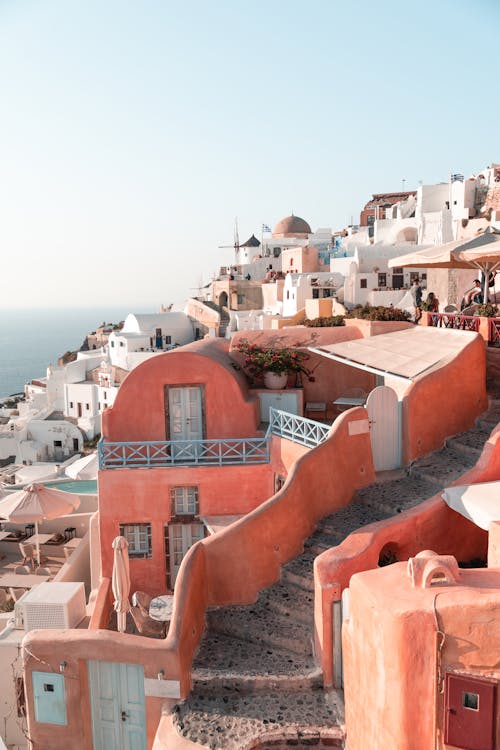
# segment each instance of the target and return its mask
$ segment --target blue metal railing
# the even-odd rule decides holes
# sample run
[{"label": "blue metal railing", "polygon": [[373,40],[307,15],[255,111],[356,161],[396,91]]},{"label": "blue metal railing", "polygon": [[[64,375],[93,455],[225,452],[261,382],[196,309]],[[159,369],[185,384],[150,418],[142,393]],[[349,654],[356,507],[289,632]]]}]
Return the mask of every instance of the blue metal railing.
[{"label": "blue metal railing", "polygon": [[331,425],[322,423],[272,408],[270,410],[270,430],[272,434],[288,439],[308,447],[315,447],[325,440],[328,436]]},{"label": "blue metal railing", "polygon": [[269,462],[269,439],[267,435],[259,438],[204,440],[113,442],[107,442],[101,439],[98,445],[99,468],[103,469],[144,467],[143,468],[178,466],[213,465],[217,466],[241,464],[260,464]]},{"label": "blue metal railing", "polygon": [[271,435],[277,435],[308,447],[314,447],[325,440],[331,426],[271,408],[269,426],[265,436],[254,438],[236,438],[204,440],[107,442],[102,437],[98,444],[99,469],[130,468],[145,468],[179,466],[215,466],[269,463]]}]

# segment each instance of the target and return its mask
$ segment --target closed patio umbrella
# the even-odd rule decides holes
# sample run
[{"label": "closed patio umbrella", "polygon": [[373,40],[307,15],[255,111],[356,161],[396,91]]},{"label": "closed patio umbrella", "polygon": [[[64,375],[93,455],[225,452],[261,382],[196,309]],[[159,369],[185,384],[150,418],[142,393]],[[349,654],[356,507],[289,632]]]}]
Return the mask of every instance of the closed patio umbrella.
[{"label": "closed patio umbrella", "polygon": [[484,300],[486,304],[488,297],[488,282],[489,274],[500,267],[500,230],[490,226],[471,239],[454,241],[440,246],[433,247],[392,258],[388,263],[389,267],[412,267],[462,269],[478,269],[485,275],[484,290]]},{"label": "closed patio umbrella", "polygon": [[98,465],[96,453],[92,453],[77,460],[65,469],[65,474],[69,477],[75,480],[93,480],[97,478]]},{"label": "closed patio umbrella", "polygon": [[[40,484],[31,484],[23,489],[12,493],[0,500],[0,518],[13,522],[22,523],[35,523],[35,531],[38,535],[38,523],[43,520],[51,520],[72,513],[80,504],[80,499],[78,495],[64,492],[56,489],[48,488]],[[40,561],[40,554],[39,543],[37,539],[37,560]]]},{"label": "closed patio umbrella", "polygon": [[114,558],[112,576],[112,589],[114,597],[114,609],[117,613],[117,626],[119,632],[126,632],[126,615],[130,608],[129,598],[130,588],[129,555],[128,557],[128,541],[122,536],[117,536],[113,541],[112,546],[114,550]]}]

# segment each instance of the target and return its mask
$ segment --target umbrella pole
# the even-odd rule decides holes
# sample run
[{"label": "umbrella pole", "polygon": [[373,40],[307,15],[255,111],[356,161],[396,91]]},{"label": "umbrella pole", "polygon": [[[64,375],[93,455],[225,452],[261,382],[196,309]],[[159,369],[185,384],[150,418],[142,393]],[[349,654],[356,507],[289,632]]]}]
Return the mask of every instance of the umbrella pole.
[{"label": "umbrella pole", "polygon": [[35,521],[35,534],[37,535],[36,552],[36,563],[39,568],[40,565],[40,545],[38,535],[38,523],[39,522]]}]

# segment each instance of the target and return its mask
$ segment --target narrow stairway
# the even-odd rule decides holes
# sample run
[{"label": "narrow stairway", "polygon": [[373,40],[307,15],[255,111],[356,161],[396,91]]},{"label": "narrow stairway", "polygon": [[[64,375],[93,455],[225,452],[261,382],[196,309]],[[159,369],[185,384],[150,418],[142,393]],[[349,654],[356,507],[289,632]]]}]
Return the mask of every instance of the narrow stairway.
[{"label": "narrow stairway", "polygon": [[299,746],[312,744],[304,738],[312,732],[318,743],[324,742],[330,746],[343,746],[339,727],[343,722],[341,693],[323,691],[321,670],[316,666],[312,654],[313,612],[313,562],[317,555],[341,543],[349,534],[365,525],[388,518],[419,504],[458,478],[475,464],[492,429],[500,420],[500,400],[495,400],[473,429],[447,440],[444,448],[414,462],[408,474],[393,480],[375,483],[357,492],[350,505],[321,520],[316,531],[304,542],[304,552],[283,566],[280,581],[261,592],[255,604],[215,608],[207,612],[207,629],[193,665],[193,689],[187,701],[175,707],[175,723],[180,734],[207,747],[235,750],[246,746],[252,737],[262,736],[271,730],[296,738]]}]

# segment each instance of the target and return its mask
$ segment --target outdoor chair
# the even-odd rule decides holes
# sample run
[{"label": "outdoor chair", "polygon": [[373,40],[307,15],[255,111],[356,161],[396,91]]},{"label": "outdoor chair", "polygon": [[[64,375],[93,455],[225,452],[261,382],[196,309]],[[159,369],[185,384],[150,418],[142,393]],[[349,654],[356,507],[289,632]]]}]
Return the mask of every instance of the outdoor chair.
[{"label": "outdoor chair", "polygon": [[9,587],[9,592],[11,599],[15,602],[17,602],[25,592],[27,590],[23,588],[17,588]]},{"label": "outdoor chair", "polygon": [[130,610],[131,615],[137,630],[142,635],[152,637],[161,638],[164,636],[165,624],[153,619],[143,612],[142,608],[138,606],[132,606]]},{"label": "outdoor chair", "polygon": [[32,567],[35,567],[36,561],[36,552],[34,546],[28,543],[20,542],[19,547],[20,552],[23,557],[23,562],[22,560],[23,565],[29,561]]},{"label": "outdoor chair", "polygon": [[32,572],[29,566],[25,565],[19,565],[15,567],[14,572],[17,575],[27,575],[31,573]]},{"label": "outdoor chair", "polygon": [[142,591],[136,591],[132,596],[132,605],[141,609],[142,613],[147,617],[149,617],[149,606],[152,599],[150,595]]}]

